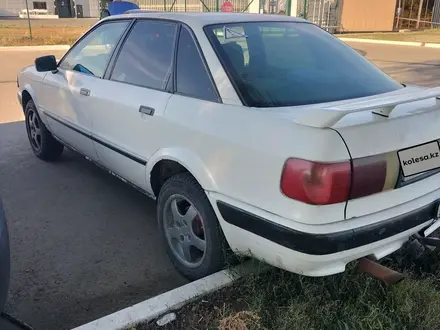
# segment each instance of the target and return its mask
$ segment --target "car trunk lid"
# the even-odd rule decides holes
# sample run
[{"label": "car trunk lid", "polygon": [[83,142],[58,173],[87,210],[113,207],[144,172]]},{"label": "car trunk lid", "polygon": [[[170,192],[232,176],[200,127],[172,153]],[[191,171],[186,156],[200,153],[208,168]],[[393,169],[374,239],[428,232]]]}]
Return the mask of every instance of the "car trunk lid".
[{"label": "car trunk lid", "polygon": [[[438,185],[432,183],[412,185],[426,180],[430,182],[435,177],[439,176],[440,158],[439,152],[440,124],[440,91],[439,87],[429,89],[409,86],[392,92],[367,97],[324,104],[277,109],[276,112],[298,124],[318,128],[336,130],[344,141],[352,159],[353,173],[352,182],[352,191],[346,209],[346,218],[357,217],[377,212],[415,199],[437,189]],[[356,198],[353,187],[361,175],[361,182],[375,181],[374,167],[366,166],[363,170],[363,163],[365,159],[375,159],[375,157],[384,162],[386,170],[381,172],[383,183],[383,188],[366,195],[359,194],[360,198]],[[356,189],[364,189],[358,185]]]}]

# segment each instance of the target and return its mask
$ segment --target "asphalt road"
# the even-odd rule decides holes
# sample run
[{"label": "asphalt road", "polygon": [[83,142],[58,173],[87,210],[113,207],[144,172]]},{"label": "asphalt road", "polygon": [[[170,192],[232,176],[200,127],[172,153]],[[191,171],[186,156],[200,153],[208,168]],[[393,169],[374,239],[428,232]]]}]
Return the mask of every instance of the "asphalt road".
[{"label": "asphalt road", "polygon": [[[0,52],[0,194],[3,199],[10,227],[12,255],[12,275],[11,292],[7,311],[38,329],[68,329],[130,305],[185,283],[169,263],[157,235],[155,216],[155,204],[146,197],[95,167],[72,152],[67,152],[59,163],[45,163],[35,158],[28,145],[23,122],[23,114],[16,100],[16,73],[20,67],[32,63],[34,58],[45,53],[24,51],[20,52]],[[440,50],[423,48],[352,43],[354,47],[399,81],[430,86],[440,85]],[[5,329],[0,320],[0,329]]]},{"label": "asphalt road", "polygon": [[440,49],[435,49],[420,47],[396,46],[358,43],[350,43],[351,46],[365,54],[366,58],[374,62],[379,67],[395,79],[403,83],[412,84],[417,84],[423,86],[436,86],[440,85]]},{"label": "asphalt road", "polygon": [[[10,229],[12,260],[11,293],[6,311],[38,329],[69,329],[133,304],[186,283],[169,262],[158,236],[155,217],[155,203],[130,187],[97,168],[72,152],[67,151],[61,161],[56,163],[44,163],[33,156],[26,137],[22,112],[16,100],[16,73],[19,67],[32,63],[34,57],[44,53],[24,52],[0,52],[0,194],[3,200]],[[0,320],[0,329],[5,330],[6,326]]]}]

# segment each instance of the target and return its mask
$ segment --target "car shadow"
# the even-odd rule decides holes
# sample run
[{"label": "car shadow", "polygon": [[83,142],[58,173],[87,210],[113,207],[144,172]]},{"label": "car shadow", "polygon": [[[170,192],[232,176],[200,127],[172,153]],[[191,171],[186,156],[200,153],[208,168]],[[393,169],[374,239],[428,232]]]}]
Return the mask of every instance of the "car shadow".
[{"label": "car shadow", "polygon": [[187,283],[175,270],[168,258],[157,227],[155,202],[72,151],[66,150],[58,162],[44,162],[34,156],[27,139],[24,121],[0,124],[0,190],[9,225],[12,258],[10,292],[6,311],[38,329],[69,329]]}]

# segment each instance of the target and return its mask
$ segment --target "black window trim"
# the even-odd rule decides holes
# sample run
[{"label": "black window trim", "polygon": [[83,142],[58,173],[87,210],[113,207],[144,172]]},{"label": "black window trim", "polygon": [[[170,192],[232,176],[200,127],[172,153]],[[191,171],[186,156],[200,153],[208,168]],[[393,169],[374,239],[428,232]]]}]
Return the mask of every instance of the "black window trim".
[{"label": "black window trim", "polygon": [[116,46],[111,53],[109,58],[106,63],[104,73],[102,77],[98,77],[94,75],[90,76],[98,79],[104,79],[106,73],[109,65],[114,54],[116,50],[120,44],[122,39],[131,28],[134,22],[134,19],[126,18],[120,18],[118,19],[106,20],[102,22],[95,25],[77,40],[62,57],[57,64],[59,70],[67,71],[65,70],[76,72],[74,73],[85,74],[78,71],[61,68],[60,65],[64,60],[79,43],[98,28],[106,24],[110,24],[114,22],[126,21],[128,24],[118,41],[117,40]]},{"label": "black window trim", "polygon": [[109,79],[114,67],[117,56],[118,57],[120,50],[125,42],[128,36],[132,30],[137,20],[133,19],[132,20],[130,24],[122,35],[109,60],[105,71],[103,77],[104,80],[111,80]]},{"label": "black window trim", "polygon": [[[117,47],[116,47],[110,60],[103,78],[107,80],[131,85],[135,86],[169,93],[184,96],[209,102],[209,101],[181,93],[176,93],[176,80],[175,82],[177,63],[177,50],[181,27],[184,26],[189,32],[194,41],[203,64],[216,94],[219,103],[223,103],[216,84],[200,45],[191,27],[181,21],[170,19],[150,17],[134,18],[132,23],[125,32],[120,41]],[[120,54],[122,48],[135,25],[139,21],[157,21],[177,24],[176,33],[174,43],[172,63],[172,69],[167,82],[165,85],[165,89],[160,89],[114,80],[110,79],[112,74],[117,60]]]},{"label": "black window trim", "polygon": [[[104,75],[105,79],[114,82],[135,86],[168,93],[173,94],[173,87],[169,85],[169,81],[173,75],[174,61],[176,50],[176,39],[178,38],[179,26],[179,22],[174,20],[170,20],[157,18],[136,18],[127,34],[125,35],[123,40],[120,44],[116,52],[115,48],[115,53],[111,60],[110,65],[112,65],[108,67],[108,72]],[[136,84],[128,82],[111,79],[114,70],[118,59],[124,45],[130,34],[135,26],[139,21],[157,21],[161,22],[172,23],[176,25],[176,32],[173,43],[173,54],[170,73],[169,72],[166,82],[163,83],[164,88],[156,88],[148,86]]]},{"label": "black window trim", "polygon": [[[173,92],[174,94],[204,101],[218,103],[222,104],[223,102],[210,70],[207,64],[206,59],[201,49],[201,47],[192,29],[186,24],[181,22],[177,37],[174,57],[173,78]],[[207,73],[208,77],[213,88],[217,98],[217,102],[212,101],[201,98],[194,95],[187,94],[185,93],[181,93],[177,91],[177,60],[178,46],[180,38],[180,33],[182,28],[186,29],[189,33],[196,46],[197,51],[201,60],[206,73]]]},{"label": "black window trim", "polygon": [[307,24],[316,25],[311,22],[303,21],[295,21],[285,19],[287,20],[274,20],[240,21],[229,22],[209,24],[204,26],[203,30],[210,44],[222,66],[229,79],[229,80],[233,87],[236,93],[243,105],[247,107],[253,107],[247,103],[237,84],[224,60],[218,56],[217,45],[214,44],[214,39],[210,36],[209,32],[209,28],[214,26],[218,26],[224,24],[233,25],[237,25],[249,23],[288,23]]},{"label": "black window trim", "polygon": [[130,34],[132,30],[136,23],[136,19],[133,19],[129,27],[122,36],[110,59],[107,67],[103,77],[104,80],[110,80],[111,75],[114,69],[115,64],[117,59],[118,58],[123,45],[125,44],[127,38]]}]

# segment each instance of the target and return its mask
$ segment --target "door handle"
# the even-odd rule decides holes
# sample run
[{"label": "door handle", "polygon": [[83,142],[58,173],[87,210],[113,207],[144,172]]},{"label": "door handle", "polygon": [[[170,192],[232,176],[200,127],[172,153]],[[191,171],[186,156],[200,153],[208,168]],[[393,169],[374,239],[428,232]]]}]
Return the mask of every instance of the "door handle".
[{"label": "door handle", "polygon": [[83,88],[80,89],[80,94],[84,96],[89,96],[90,94],[90,90]]},{"label": "door handle", "polygon": [[140,106],[139,111],[140,113],[145,114],[151,116],[153,116],[155,111],[155,109],[150,107],[144,106]]}]

